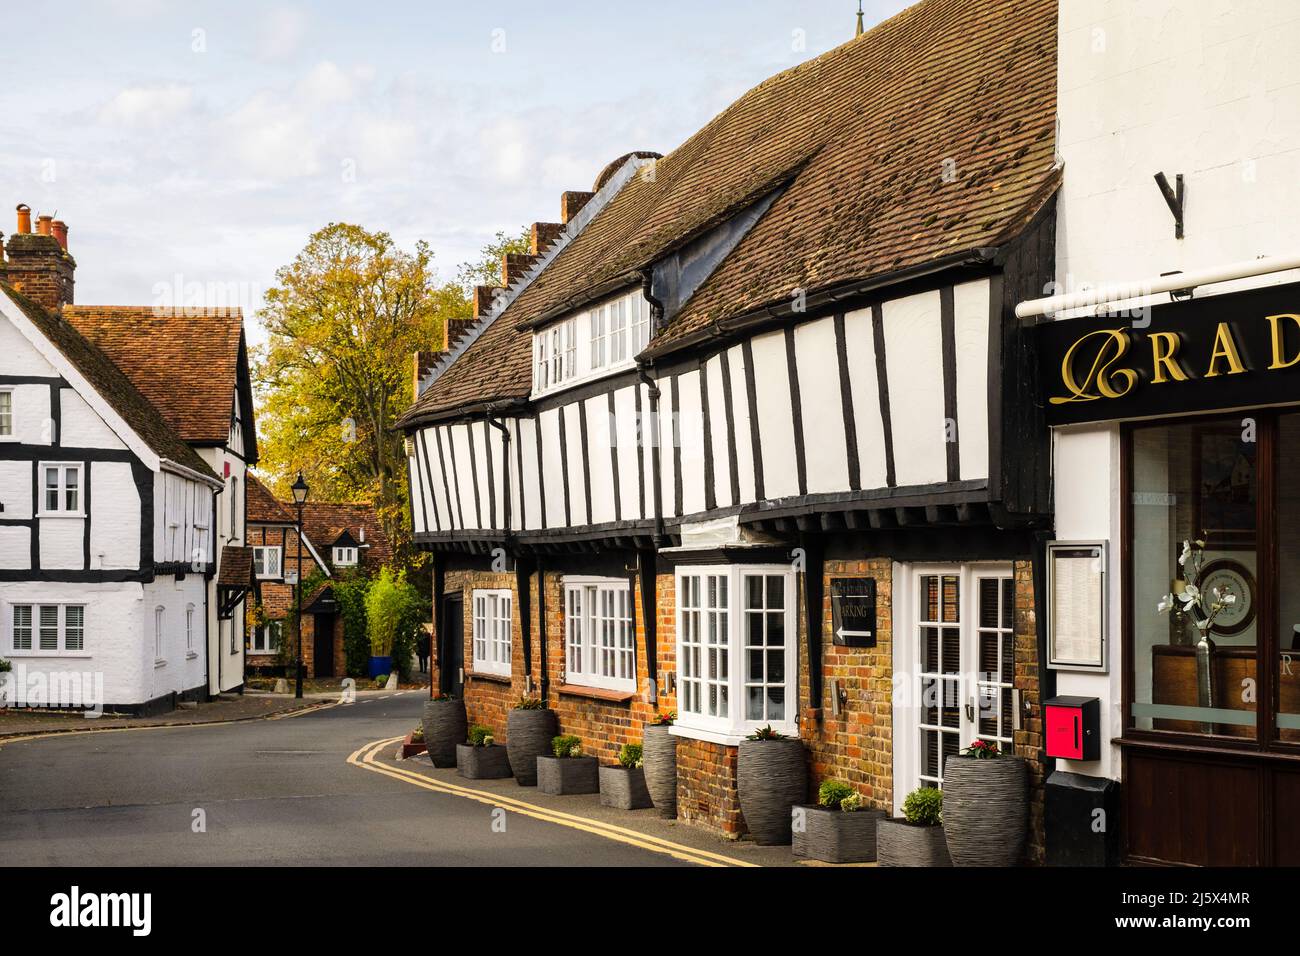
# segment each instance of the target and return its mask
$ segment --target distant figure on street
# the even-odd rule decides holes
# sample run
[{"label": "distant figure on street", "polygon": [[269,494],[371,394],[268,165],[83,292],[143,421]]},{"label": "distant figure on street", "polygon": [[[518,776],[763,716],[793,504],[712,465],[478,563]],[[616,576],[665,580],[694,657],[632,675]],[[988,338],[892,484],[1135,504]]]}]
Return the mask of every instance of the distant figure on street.
[{"label": "distant figure on street", "polygon": [[419,637],[417,643],[417,653],[419,660],[419,670],[423,673],[427,673],[429,669],[428,665],[429,661],[431,644],[430,636],[426,632]]}]

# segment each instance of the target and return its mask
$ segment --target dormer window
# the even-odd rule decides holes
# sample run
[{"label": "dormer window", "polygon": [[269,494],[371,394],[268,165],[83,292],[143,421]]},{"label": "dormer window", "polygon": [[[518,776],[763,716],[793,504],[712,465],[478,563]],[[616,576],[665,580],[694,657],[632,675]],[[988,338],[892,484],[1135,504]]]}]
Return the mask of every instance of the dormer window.
[{"label": "dormer window", "polygon": [[337,546],[333,548],[333,564],[336,566],[355,566],[358,562],[358,548],[349,546]]},{"label": "dormer window", "polygon": [[543,394],[610,372],[631,368],[635,356],[647,346],[650,335],[650,306],[639,289],[596,305],[586,311],[540,329],[534,335],[534,395]]}]

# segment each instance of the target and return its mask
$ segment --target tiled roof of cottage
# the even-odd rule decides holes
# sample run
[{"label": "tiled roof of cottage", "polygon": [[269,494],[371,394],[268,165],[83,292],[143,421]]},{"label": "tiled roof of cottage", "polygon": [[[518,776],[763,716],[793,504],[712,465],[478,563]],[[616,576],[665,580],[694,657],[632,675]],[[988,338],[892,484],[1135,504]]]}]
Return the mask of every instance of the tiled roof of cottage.
[{"label": "tiled roof of cottage", "polygon": [[10,298],[36,327],[83,376],[96,391],[156,455],[211,478],[217,477],[211,469],[164,418],[149,400],[114,361],[72,325],[8,286],[0,286],[0,290]]},{"label": "tiled roof of cottage", "polygon": [[246,503],[247,521],[255,523],[294,524],[296,519],[287,506],[276,499],[261,481],[249,471],[246,480]]},{"label": "tiled roof of cottage", "polygon": [[402,422],[472,403],[522,398],[531,390],[531,332],[521,324],[545,317],[612,283],[637,281],[637,272],[781,186],[786,190],[651,344],[651,352],[663,352],[717,320],[789,300],[796,287],[809,294],[1002,243],[1018,234],[1055,189],[1056,0],[923,0],[858,38],[757,85],[656,165],[653,178],[634,176],[534,281],[420,397]]},{"label": "tiled roof of cottage", "polygon": [[[198,309],[194,308],[164,309],[149,307],[67,305],[63,310],[64,316],[114,360],[187,442],[220,444],[226,442],[230,432],[243,328],[242,310],[235,308]],[[250,427],[251,409],[244,409],[245,428]]]},{"label": "tiled roof of cottage", "polygon": [[368,568],[375,569],[392,561],[392,553],[390,545],[380,525],[376,511],[371,503],[335,503],[313,502],[309,500],[303,507],[303,529],[305,537],[315,546],[325,560],[329,561],[332,556],[329,550],[346,530],[359,541],[364,528],[364,543],[368,545],[363,559]]},{"label": "tiled roof of cottage", "polygon": [[253,548],[226,544],[222,549],[218,585],[224,587],[243,588],[250,587],[254,582]]}]

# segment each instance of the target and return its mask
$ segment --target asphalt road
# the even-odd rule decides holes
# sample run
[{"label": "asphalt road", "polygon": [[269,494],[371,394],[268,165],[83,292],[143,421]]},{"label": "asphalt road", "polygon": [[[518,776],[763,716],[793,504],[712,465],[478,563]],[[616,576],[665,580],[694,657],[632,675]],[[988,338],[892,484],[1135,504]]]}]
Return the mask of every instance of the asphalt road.
[{"label": "asphalt road", "polygon": [[[103,865],[212,865],[657,866],[684,865],[667,856],[518,814],[506,814],[504,833],[493,830],[492,808],[463,798],[430,791],[346,764],[348,756],[368,742],[405,733],[418,723],[424,696],[415,692],[379,699],[374,698],[289,719],[17,740],[0,745],[0,865],[98,866]],[[206,832],[196,832],[195,820],[202,818]]]}]

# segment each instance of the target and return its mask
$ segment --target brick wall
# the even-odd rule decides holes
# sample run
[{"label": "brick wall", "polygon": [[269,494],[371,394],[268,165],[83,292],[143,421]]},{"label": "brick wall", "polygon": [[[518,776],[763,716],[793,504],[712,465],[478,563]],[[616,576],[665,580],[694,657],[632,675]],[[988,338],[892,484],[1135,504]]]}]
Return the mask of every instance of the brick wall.
[{"label": "brick wall", "polygon": [[1015,753],[1028,761],[1030,780],[1030,831],[1027,854],[1031,862],[1042,863],[1044,854],[1044,803],[1045,764],[1042,759],[1043,729],[1038,668],[1038,649],[1033,581],[1033,566],[1031,562],[1021,561],[1014,564],[1015,594],[1015,666],[1014,685],[1032,708],[1032,716],[1022,719],[1022,728],[1014,733]]}]

